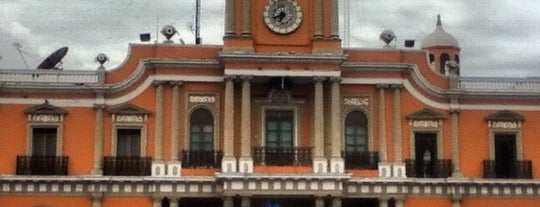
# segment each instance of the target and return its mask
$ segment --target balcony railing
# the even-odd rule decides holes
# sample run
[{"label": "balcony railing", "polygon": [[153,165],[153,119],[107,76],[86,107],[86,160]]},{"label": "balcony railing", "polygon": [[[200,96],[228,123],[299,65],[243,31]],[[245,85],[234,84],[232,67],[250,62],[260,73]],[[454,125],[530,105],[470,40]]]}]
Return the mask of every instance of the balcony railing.
[{"label": "balcony railing", "polygon": [[345,163],[345,168],[348,169],[376,169],[378,168],[379,156],[378,152],[366,152],[351,151],[347,152],[342,152],[342,156],[344,157]]},{"label": "balcony railing", "polygon": [[221,151],[212,150],[208,151],[190,150],[183,150],[182,153],[182,167],[185,168],[219,168],[221,167],[221,163],[222,157],[223,155]]},{"label": "balcony railing", "polygon": [[17,156],[17,165],[16,174],[19,175],[68,175],[68,162],[69,158],[65,156]]},{"label": "balcony railing", "polygon": [[407,159],[405,160],[407,177],[418,178],[447,178],[451,176],[453,169],[452,160],[445,159],[441,160],[436,160],[430,161],[426,163],[422,160]]},{"label": "balcony railing", "polygon": [[518,160],[514,162],[508,166],[497,166],[495,160],[484,160],[483,163],[484,172],[483,175],[484,178],[498,178],[521,179],[532,179],[532,162],[529,160]]},{"label": "balcony railing", "polygon": [[278,148],[274,147],[257,147],[253,149],[254,159],[256,165],[282,166],[312,166],[312,160],[311,147],[282,147]]},{"label": "balcony railing", "polygon": [[147,176],[151,174],[151,157],[104,157],[104,161],[103,172],[104,175],[121,176]]}]

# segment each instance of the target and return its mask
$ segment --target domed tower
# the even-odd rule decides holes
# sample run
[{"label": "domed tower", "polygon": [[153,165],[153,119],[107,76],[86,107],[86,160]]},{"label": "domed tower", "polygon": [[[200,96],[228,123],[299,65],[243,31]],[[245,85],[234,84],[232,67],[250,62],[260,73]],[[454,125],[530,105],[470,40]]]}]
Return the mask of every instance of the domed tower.
[{"label": "domed tower", "polygon": [[[442,75],[448,76],[450,72],[447,66],[447,62],[452,60],[459,64],[460,56],[459,58],[460,47],[458,42],[455,37],[445,31],[442,26],[440,15],[437,15],[437,19],[436,28],[432,33],[425,37],[421,45],[421,48],[428,51],[429,55],[429,60],[430,64],[434,70]],[[456,72],[459,74],[459,71]]]}]

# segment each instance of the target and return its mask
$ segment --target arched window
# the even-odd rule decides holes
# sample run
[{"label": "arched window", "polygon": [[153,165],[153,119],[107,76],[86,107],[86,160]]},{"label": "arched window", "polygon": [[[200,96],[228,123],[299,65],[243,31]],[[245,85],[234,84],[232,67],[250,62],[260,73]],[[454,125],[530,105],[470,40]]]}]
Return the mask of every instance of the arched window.
[{"label": "arched window", "polygon": [[346,117],[345,124],[345,152],[368,152],[368,133],[367,129],[368,123],[366,115],[362,112],[358,111],[354,111],[349,113]]},{"label": "arched window", "polygon": [[209,151],[213,150],[213,136],[214,132],[213,125],[213,116],[208,110],[204,109],[197,109],[191,114],[190,121],[190,141],[189,145],[191,151]]},{"label": "arched window", "polygon": [[442,55],[441,53],[440,60],[440,73],[443,75],[447,74],[446,73],[445,68],[446,68],[445,66],[446,62],[450,59],[449,55],[445,53],[443,53]]},{"label": "arched window", "polygon": [[429,63],[432,64],[435,62],[435,56],[433,54],[429,54]]}]

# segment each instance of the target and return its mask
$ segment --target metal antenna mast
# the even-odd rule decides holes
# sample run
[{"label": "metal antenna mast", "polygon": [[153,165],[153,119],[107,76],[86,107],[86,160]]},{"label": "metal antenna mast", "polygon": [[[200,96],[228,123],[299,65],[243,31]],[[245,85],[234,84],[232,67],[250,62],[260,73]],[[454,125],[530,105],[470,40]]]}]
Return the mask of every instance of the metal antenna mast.
[{"label": "metal antenna mast", "polygon": [[199,45],[201,44],[200,29],[200,22],[201,4],[201,0],[196,0],[196,12],[195,25],[196,23],[195,30],[195,42],[198,46]]},{"label": "metal antenna mast", "polygon": [[26,69],[29,69],[29,67],[26,60],[25,59],[22,53],[22,49],[21,51],[22,45],[20,43],[16,42],[14,42],[13,45],[17,50],[26,67]]}]

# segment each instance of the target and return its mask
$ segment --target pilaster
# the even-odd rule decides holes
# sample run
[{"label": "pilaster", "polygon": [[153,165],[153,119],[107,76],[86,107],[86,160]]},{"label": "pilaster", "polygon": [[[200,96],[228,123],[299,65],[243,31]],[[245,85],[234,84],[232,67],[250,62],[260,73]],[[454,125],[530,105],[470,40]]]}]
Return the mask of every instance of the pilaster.
[{"label": "pilaster", "polygon": [[163,138],[164,132],[163,128],[164,120],[164,86],[166,83],[162,81],[155,81],[152,83],[156,86],[155,97],[155,118],[154,141],[154,157],[152,163],[152,176],[165,176],[166,167],[163,161]]},{"label": "pilaster", "polygon": [[102,205],[103,195],[101,194],[92,194],[91,197],[92,207],[102,207]]},{"label": "pilaster", "polygon": [[459,139],[459,127],[458,123],[459,115],[459,110],[455,109],[450,111],[451,115],[451,132],[452,152],[452,156],[453,168],[452,177],[458,178],[463,177],[463,176],[460,169],[460,160]]},{"label": "pilaster", "polygon": [[222,172],[237,172],[237,161],[234,155],[234,80],[233,82],[234,77],[228,76],[224,78],[225,84],[224,108],[223,133],[224,137],[223,144],[223,150],[224,156],[222,160],[222,164],[221,168]]},{"label": "pilaster", "polygon": [[315,77],[314,80],[314,102],[313,125],[313,145],[314,149],[313,154],[313,167],[314,173],[326,173],[328,170],[328,160],[324,156],[324,118],[323,109],[324,103],[323,96],[323,82],[325,78]]},{"label": "pilaster", "polygon": [[405,164],[403,163],[402,152],[402,125],[401,118],[402,114],[401,107],[401,91],[404,85],[398,84],[390,86],[393,88],[393,120],[394,150],[394,161],[392,173],[393,173],[393,177],[406,178],[406,173]]},{"label": "pilaster", "polygon": [[340,98],[341,100],[340,91],[340,86],[341,78],[334,77],[330,79],[331,83],[330,96],[330,133],[332,141],[331,151],[330,166],[330,173],[344,173],[344,161],[341,156],[342,144],[341,134],[342,136],[341,121],[341,115]]},{"label": "pilaster", "polygon": [[234,24],[235,16],[235,0],[226,0],[225,5],[225,36],[234,36],[236,32],[235,29],[235,22]]},{"label": "pilaster", "polygon": [[242,36],[251,36],[251,17],[252,19],[251,12],[251,1],[253,0],[243,0],[243,4],[242,19]]},{"label": "pilaster", "polygon": [[94,140],[94,165],[91,174],[94,175],[102,175],[103,173],[102,165],[103,153],[103,147],[104,131],[103,127],[104,123],[104,113],[105,105],[101,104],[96,104],[94,107],[96,111],[95,129]]},{"label": "pilaster", "polygon": [[315,39],[319,39],[323,37],[322,27],[323,17],[322,11],[323,5],[323,4],[322,0],[314,0],[314,37]]},{"label": "pilaster", "polygon": [[337,0],[332,0],[332,5],[331,27],[331,33],[330,38],[335,39],[339,39],[339,1]]},{"label": "pilaster", "polygon": [[253,78],[249,76],[243,76],[242,79],[241,110],[241,156],[239,162],[239,171],[243,173],[253,173],[253,160],[251,156],[251,89],[250,80]]},{"label": "pilaster", "polygon": [[381,84],[377,85],[378,91],[378,103],[377,107],[378,115],[378,130],[379,158],[380,162],[378,167],[379,177],[392,177],[392,168],[391,164],[387,163],[387,159],[388,153],[387,149],[386,118],[386,108],[385,91],[388,86],[389,85]]}]

